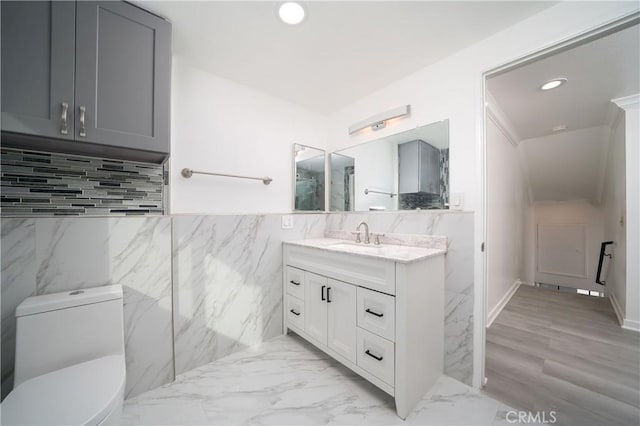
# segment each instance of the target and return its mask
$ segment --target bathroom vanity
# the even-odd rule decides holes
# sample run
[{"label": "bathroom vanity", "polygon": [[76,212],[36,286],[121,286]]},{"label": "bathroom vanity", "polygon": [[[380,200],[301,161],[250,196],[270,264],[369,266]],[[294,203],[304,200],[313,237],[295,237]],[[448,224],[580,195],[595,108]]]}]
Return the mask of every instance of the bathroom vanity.
[{"label": "bathroom vanity", "polygon": [[396,245],[357,244],[351,241],[329,238],[322,238],[288,242],[284,243],[283,269],[285,318],[285,331],[291,330],[395,398],[397,414],[404,420],[429,390],[443,371],[444,285],[444,258],[446,239],[442,247],[433,248]]}]

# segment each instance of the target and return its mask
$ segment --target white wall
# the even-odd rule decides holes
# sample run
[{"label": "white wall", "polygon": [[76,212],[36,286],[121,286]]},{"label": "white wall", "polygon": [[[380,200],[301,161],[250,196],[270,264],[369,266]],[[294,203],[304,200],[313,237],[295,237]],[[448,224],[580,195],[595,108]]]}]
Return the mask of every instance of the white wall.
[{"label": "white wall", "polygon": [[[489,70],[593,29],[638,10],[639,4],[632,2],[562,2],[515,25],[388,86],[338,111],[329,117],[333,128],[329,141],[329,150],[340,149],[443,119],[450,119],[450,189],[452,194],[464,192],[464,209],[481,211],[483,180],[482,166],[483,158],[482,132],[483,126],[483,73]],[[348,126],[365,118],[403,104],[412,104],[412,113],[410,117],[396,121],[374,135],[369,132],[362,132],[349,137],[347,130]],[[475,291],[476,297],[474,318],[484,318],[484,269],[483,256],[478,245],[485,239],[483,214],[475,214]],[[484,373],[482,367],[484,325],[479,321],[475,324],[474,343],[474,385],[479,387]]]},{"label": "white wall", "polygon": [[612,100],[624,110],[625,122],[625,161],[626,175],[625,179],[626,213],[625,217],[626,225],[626,297],[623,327],[640,331],[640,173],[639,169],[640,161],[640,95],[636,94],[623,98]]},{"label": "white wall", "polygon": [[[533,279],[537,282],[555,285],[600,291],[605,288],[595,283],[600,247],[604,237],[604,222],[603,209],[584,201],[575,201],[573,202],[541,203],[535,204],[531,207],[532,213],[530,217],[531,222],[529,226],[535,231],[529,235],[530,239],[527,240],[527,262],[534,262],[526,269],[535,271]],[[544,273],[537,271],[537,243],[535,230],[539,224],[585,224],[587,232],[586,239],[587,247],[586,278],[580,278],[556,274]]]},{"label": "white wall", "polygon": [[[507,128],[511,127],[502,113],[492,113],[487,121],[486,139],[487,147],[487,185],[490,190],[487,194],[487,305],[487,317],[492,320],[507,300],[509,292],[517,282],[524,279],[525,257],[525,239],[526,217],[529,203],[528,196],[528,186],[521,166],[519,154],[511,135]],[[494,104],[490,106],[494,110],[498,108]]]},{"label": "white wall", "polygon": [[607,252],[613,252],[613,257],[610,262],[610,267],[605,278],[606,282],[606,290],[609,295],[614,298],[621,315],[624,319],[626,300],[626,229],[623,222],[626,215],[625,150],[625,122],[624,113],[620,113],[619,118],[611,131],[605,173],[602,196],[602,202],[604,229],[604,241],[614,241],[614,246],[609,248]]},{"label": "white wall", "polygon": [[396,144],[387,142],[378,142],[352,148],[340,153],[355,159],[355,211],[368,211],[371,206],[383,207],[387,210],[397,210],[398,198],[387,195],[374,193],[364,194],[364,189],[386,192],[397,193],[397,171],[398,157]]},{"label": "white wall", "polygon": [[[172,74],[171,197],[171,214],[190,213],[238,213],[247,214],[256,213],[289,212],[292,208],[293,144],[298,143],[324,149],[326,142],[327,118],[285,101],[194,68],[179,58],[174,57]],[[185,167],[197,170],[272,178],[273,182],[268,187],[257,181],[195,175],[190,179],[184,179],[179,172]]]}]

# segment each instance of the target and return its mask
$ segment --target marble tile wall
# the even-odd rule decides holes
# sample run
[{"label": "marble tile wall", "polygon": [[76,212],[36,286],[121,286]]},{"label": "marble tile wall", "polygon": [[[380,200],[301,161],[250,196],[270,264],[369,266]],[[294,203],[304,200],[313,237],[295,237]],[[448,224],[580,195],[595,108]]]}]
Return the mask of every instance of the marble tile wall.
[{"label": "marble tile wall", "polygon": [[283,325],[282,288],[282,241],[324,236],[326,214],[295,214],[293,230],[281,230],[281,215],[203,216],[174,216],[173,221],[173,263],[175,358],[176,374],[180,374],[231,353],[257,344],[281,334]]},{"label": "marble tile wall", "polygon": [[362,221],[367,221],[371,232],[410,234],[422,234],[446,236],[448,243],[448,251],[446,256],[445,297],[445,373],[469,385],[472,383],[473,360],[473,304],[474,300],[473,213],[448,211],[442,212],[420,211],[422,212],[374,212],[352,213],[327,213],[326,231],[352,231]]},{"label": "marble tile wall", "polygon": [[11,388],[15,331],[14,311],[17,305],[30,294],[43,294],[118,283],[124,286],[124,313],[127,378],[126,396],[130,397],[173,380],[174,376],[172,336],[171,264],[171,219],[167,217],[134,218],[72,218],[2,219],[2,366],[3,394]]}]

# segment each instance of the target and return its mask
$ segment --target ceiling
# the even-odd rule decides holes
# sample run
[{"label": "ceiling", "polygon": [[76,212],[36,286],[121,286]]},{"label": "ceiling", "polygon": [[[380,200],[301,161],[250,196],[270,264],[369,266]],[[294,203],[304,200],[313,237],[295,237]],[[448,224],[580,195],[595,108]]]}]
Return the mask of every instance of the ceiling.
[{"label": "ceiling", "polygon": [[435,2],[431,1],[339,2],[302,2],[308,16],[302,24],[295,26],[284,24],[277,16],[277,9],[281,2],[248,2],[134,1],[139,5],[169,19],[173,24],[173,53],[198,67],[217,75],[254,88],[324,114],[332,112],[357,100],[370,93],[522,20],[556,3],[536,1],[497,1]]},{"label": "ceiling", "polygon": [[[546,58],[490,79],[487,82],[488,89],[511,123],[520,140],[540,137],[551,134],[554,126],[566,124],[568,131],[608,124],[607,119],[612,99],[638,93],[640,89],[640,27],[636,25],[629,28],[561,53]],[[568,79],[566,83],[558,88],[547,91],[538,90],[542,83],[557,77],[564,77]]]},{"label": "ceiling", "polygon": [[[518,145],[520,156],[534,202],[584,200],[599,204],[609,143],[609,127],[613,124],[611,111],[616,109],[610,100],[640,92],[640,28],[636,25],[624,30],[559,53],[489,79],[487,86],[498,108],[509,122],[507,127]],[[556,77],[564,77],[568,79],[566,83],[558,88],[547,91],[538,90],[541,84]],[[568,130],[554,133],[552,127],[565,124]]]}]

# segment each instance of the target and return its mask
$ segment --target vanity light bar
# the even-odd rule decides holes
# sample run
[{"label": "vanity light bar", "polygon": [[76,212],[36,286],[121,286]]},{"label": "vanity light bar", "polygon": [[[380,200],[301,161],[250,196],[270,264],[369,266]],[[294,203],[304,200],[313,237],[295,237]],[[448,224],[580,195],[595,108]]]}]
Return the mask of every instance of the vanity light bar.
[{"label": "vanity light bar", "polygon": [[384,128],[386,125],[385,121],[391,119],[409,115],[410,113],[410,105],[404,105],[370,117],[353,125],[348,128],[349,134],[351,135],[365,128],[369,127],[373,130],[378,130]]}]

